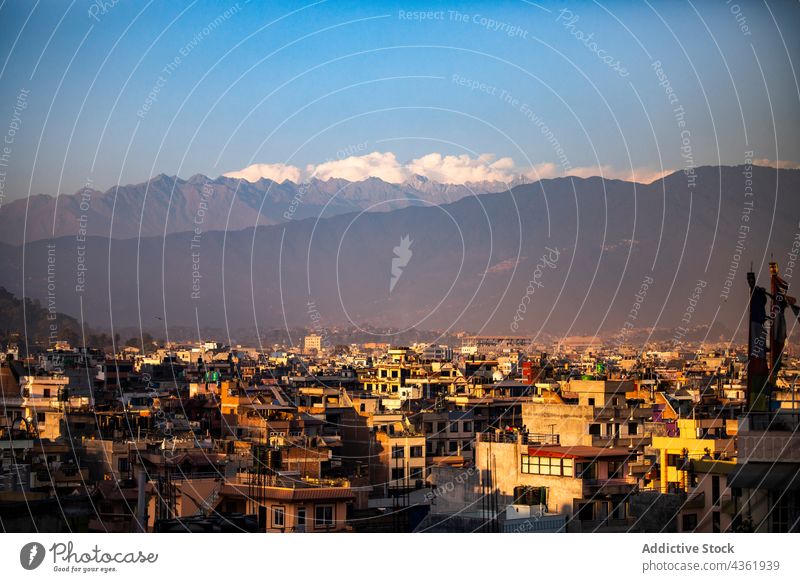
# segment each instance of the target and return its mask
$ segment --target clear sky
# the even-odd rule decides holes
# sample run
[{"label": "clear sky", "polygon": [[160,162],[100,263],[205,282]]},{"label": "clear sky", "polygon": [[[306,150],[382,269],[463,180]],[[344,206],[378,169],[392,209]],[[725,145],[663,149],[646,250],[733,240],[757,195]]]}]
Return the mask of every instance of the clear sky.
[{"label": "clear sky", "polygon": [[[515,172],[536,167],[542,175],[589,172],[625,177],[636,171],[641,180],[685,164],[741,164],[749,150],[758,159],[800,162],[800,94],[793,66],[800,63],[798,2],[530,2],[234,2],[6,0],[0,4],[0,133],[11,140],[5,155],[3,194],[6,200],[38,193],[74,192],[89,181],[99,189],[143,181],[156,174],[216,176],[255,164],[283,164],[300,169],[356,155],[330,170],[366,166],[361,156],[378,152],[366,165],[384,173],[386,162],[428,171],[428,175],[462,179],[464,166],[485,166],[495,159],[512,158]],[[430,153],[471,158],[447,167],[446,158],[418,159]],[[511,171],[505,160],[494,168],[499,173]],[[480,153],[496,156],[472,162]]]}]

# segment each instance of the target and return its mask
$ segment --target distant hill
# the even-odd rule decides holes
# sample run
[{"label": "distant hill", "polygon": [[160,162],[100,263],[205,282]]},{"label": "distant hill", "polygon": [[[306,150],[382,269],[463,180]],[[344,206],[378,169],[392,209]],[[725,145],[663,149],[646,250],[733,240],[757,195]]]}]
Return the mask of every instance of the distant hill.
[{"label": "distant hill", "polygon": [[[721,338],[744,337],[747,300],[746,274],[752,262],[763,284],[771,255],[783,266],[800,227],[800,171],[752,168],[753,197],[747,195],[743,167],[702,167],[691,182],[682,171],[648,185],[596,178],[562,178],[518,186],[511,191],[470,196],[439,206],[411,206],[387,212],[344,214],[319,220],[308,219],[225,232],[205,232],[196,252],[188,232],[125,241],[91,236],[86,249],[87,278],[82,293],[76,293],[77,251],[74,236],[55,240],[59,310],[78,315],[81,296],[88,321],[107,328],[111,312],[116,326],[143,326],[163,335],[175,326],[254,330],[369,325],[376,328],[462,330],[523,335],[600,333],[621,343],[654,326],[660,337],[671,337],[684,326],[696,337]],[[46,296],[47,240],[25,246],[25,292],[44,300]],[[22,248],[0,245],[0,283],[15,293],[22,289]],[[404,236],[410,238],[409,255],[399,247]],[[375,341],[392,341],[391,333],[382,333]],[[553,261],[547,248],[557,250],[558,260]],[[390,280],[399,273],[391,293]]]},{"label": "distant hill", "polygon": [[26,299],[24,303],[3,287],[0,287],[0,342],[5,343],[10,339],[15,339],[24,345],[27,337],[28,344],[47,344],[53,325],[58,340],[68,340],[75,345],[80,345],[81,332],[80,323],[74,318],[62,313],[56,312],[51,316],[47,309],[37,300]]}]

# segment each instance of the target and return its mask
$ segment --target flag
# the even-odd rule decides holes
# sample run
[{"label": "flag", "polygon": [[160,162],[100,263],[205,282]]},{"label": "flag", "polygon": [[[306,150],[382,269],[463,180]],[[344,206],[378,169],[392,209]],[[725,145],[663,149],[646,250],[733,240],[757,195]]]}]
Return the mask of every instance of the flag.
[{"label": "flag", "polygon": [[749,338],[747,372],[748,382],[748,405],[751,410],[768,411],[769,393],[769,366],[766,355],[767,331],[765,324],[767,317],[766,309],[767,299],[767,293],[764,288],[753,285],[751,289],[750,304]]},{"label": "flag", "polygon": [[774,369],[772,373],[776,375],[781,366],[781,361],[787,335],[787,326],[785,316],[785,308],[791,304],[794,313],[795,298],[787,296],[789,284],[778,275],[774,275],[775,281],[775,296],[773,297],[774,331],[774,345],[770,347],[773,351]]}]

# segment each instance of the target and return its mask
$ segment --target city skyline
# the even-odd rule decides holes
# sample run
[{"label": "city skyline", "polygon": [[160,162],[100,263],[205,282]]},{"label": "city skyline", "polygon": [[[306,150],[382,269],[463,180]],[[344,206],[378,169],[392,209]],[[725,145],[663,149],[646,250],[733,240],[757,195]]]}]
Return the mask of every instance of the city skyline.
[{"label": "city skyline", "polygon": [[[0,562],[8,573],[187,577],[292,576],[301,568],[351,580],[455,575],[459,557],[475,579],[501,575],[605,580],[663,574],[796,579],[799,564],[789,535],[800,531],[800,303],[793,272],[800,267],[800,3],[796,0],[359,1],[353,0],[0,0]],[[409,539],[381,534],[437,533],[442,552],[412,551],[405,567],[396,565],[387,543]],[[483,554],[470,555],[457,533],[472,533]]]}]

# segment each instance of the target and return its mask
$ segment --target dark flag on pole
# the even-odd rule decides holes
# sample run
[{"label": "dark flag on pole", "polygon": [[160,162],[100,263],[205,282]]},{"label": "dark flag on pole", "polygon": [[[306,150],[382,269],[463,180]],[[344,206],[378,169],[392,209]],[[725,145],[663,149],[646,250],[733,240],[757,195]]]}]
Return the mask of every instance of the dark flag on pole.
[{"label": "dark flag on pole", "polygon": [[781,366],[782,356],[785,345],[787,334],[787,326],[785,316],[785,308],[791,303],[795,302],[794,298],[789,297],[786,295],[789,286],[787,282],[780,277],[777,273],[777,264],[773,276],[775,285],[772,310],[774,319],[773,344],[771,348],[773,351],[772,373],[775,377]]},{"label": "dark flag on pole", "polygon": [[749,330],[747,376],[748,398],[748,409],[756,411],[768,411],[770,390],[769,385],[770,372],[767,357],[767,329],[766,325],[767,315],[767,291],[762,287],[755,286],[755,274],[751,272],[746,275],[750,288]]}]

